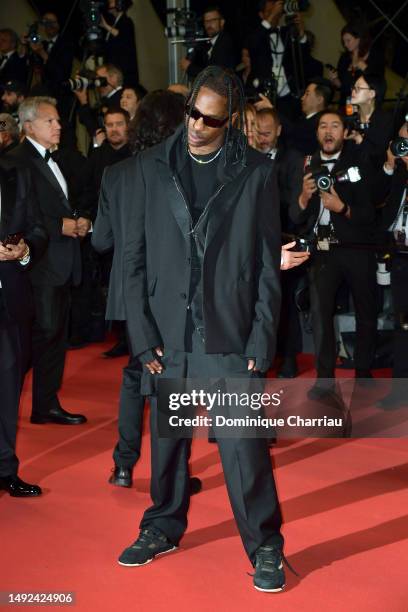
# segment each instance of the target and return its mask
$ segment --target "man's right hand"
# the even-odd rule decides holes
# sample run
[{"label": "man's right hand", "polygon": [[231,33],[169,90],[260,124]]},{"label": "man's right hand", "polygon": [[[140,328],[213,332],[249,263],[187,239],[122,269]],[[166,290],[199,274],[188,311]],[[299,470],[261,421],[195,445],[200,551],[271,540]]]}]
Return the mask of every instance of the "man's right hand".
[{"label": "man's right hand", "polygon": [[82,90],[77,90],[73,92],[78,100],[81,106],[88,104],[88,96],[87,89],[80,89]]},{"label": "man's right hand", "polygon": [[67,218],[63,218],[62,233],[63,235],[68,236],[73,238],[77,238],[78,236],[77,222],[75,219]]},{"label": "man's right hand", "polygon": [[389,172],[393,172],[395,168],[396,158],[392,153],[390,147],[390,145],[387,150],[387,158],[385,163],[385,167]]},{"label": "man's right hand", "polygon": [[277,0],[270,8],[268,12],[264,17],[271,25],[276,27],[278,25],[284,11],[283,4],[284,6],[284,0]]},{"label": "man's right hand", "polygon": [[[149,361],[146,362],[145,359],[142,359],[142,362],[145,367],[149,370],[150,374],[161,374],[163,370],[163,366],[158,359],[153,359]],[[161,357],[163,356],[163,348],[161,347],[156,347],[149,351],[149,352],[153,353],[157,353],[158,356]]]},{"label": "man's right hand", "polygon": [[303,179],[303,186],[301,195],[299,197],[299,205],[302,209],[306,208],[313,194],[317,191],[317,187],[315,182],[312,177],[312,173],[307,173]]}]

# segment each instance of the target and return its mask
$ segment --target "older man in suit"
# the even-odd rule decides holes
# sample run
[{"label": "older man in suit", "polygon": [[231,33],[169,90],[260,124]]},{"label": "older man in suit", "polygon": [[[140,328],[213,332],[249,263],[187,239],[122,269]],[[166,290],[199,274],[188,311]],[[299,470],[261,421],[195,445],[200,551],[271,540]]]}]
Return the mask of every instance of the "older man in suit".
[{"label": "older man in suit", "polygon": [[41,256],[47,245],[47,232],[40,222],[28,171],[17,169],[14,165],[3,158],[0,163],[0,387],[1,391],[0,414],[0,489],[5,490],[12,496],[17,497],[37,496],[41,494],[41,488],[23,481],[17,476],[19,463],[15,451],[19,400],[25,374],[29,366],[31,347],[31,326],[34,313],[32,295],[27,269]]},{"label": "older man in suit", "polygon": [[55,99],[46,97],[26,98],[19,110],[19,116],[26,138],[10,155],[30,169],[33,184],[50,239],[49,246],[30,275],[34,293],[36,315],[33,333],[33,403],[31,423],[81,424],[87,420],[83,415],[69,413],[61,407],[57,394],[62,382],[66,349],[66,341],[71,285],[81,281],[81,263],[79,239],[87,234],[90,227],[88,213],[80,211],[76,206],[74,179],[78,177],[78,166],[75,158],[67,152],[58,151],[58,158],[53,151],[60,141],[61,129]]}]

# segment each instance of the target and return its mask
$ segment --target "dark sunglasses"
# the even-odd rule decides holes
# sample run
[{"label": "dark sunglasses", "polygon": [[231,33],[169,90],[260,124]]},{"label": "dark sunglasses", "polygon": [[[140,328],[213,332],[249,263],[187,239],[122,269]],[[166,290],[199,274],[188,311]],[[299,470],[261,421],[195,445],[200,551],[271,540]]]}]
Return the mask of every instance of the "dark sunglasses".
[{"label": "dark sunglasses", "polygon": [[196,108],[192,108],[188,103],[186,106],[185,113],[195,120],[203,119],[203,122],[206,126],[214,128],[219,128],[226,124],[228,120],[228,117],[221,119],[214,118],[203,114],[199,112]]}]

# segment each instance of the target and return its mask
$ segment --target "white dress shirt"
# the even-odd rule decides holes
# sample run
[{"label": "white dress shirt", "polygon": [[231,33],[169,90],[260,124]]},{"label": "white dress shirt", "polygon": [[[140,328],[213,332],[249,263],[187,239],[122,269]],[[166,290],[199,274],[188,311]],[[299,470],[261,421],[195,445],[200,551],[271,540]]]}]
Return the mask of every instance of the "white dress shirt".
[{"label": "white dress shirt", "polygon": [[[315,229],[317,228],[317,225],[329,225],[331,221],[330,210],[324,208],[322,200],[320,200],[320,209],[318,219],[317,218]],[[322,153],[319,155],[322,161],[330,161],[331,163],[324,164],[327,168],[330,173],[334,166],[340,155],[339,151],[338,153],[332,156],[328,156]]]},{"label": "white dress shirt", "polygon": [[[57,163],[51,158],[50,158],[47,163],[49,167],[53,173],[59,184],[66,198],[68,199],[68,189],[66,181]],[[44,159],[47,149],[31,138],[27,136],[27,138],[40,154]]]}]

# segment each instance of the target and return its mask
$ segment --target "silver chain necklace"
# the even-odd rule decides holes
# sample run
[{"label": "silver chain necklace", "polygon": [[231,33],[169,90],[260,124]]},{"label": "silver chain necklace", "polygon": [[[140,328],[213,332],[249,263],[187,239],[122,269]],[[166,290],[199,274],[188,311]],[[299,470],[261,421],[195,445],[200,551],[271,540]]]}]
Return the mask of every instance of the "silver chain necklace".
[{"label": "silver chain necklace", "polygon": [[222,149],[222,146],[215,155],[210,159],[205,161],[197,158],[192,154],[189,148],[188,147],[188,152],[191,158],[196,162],[203,165],[206,164],[208,164],[215,160],[220,154]]}]

